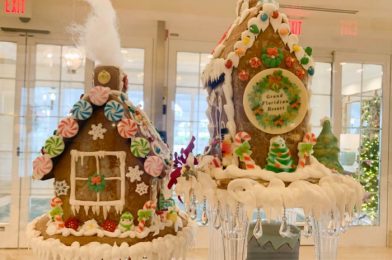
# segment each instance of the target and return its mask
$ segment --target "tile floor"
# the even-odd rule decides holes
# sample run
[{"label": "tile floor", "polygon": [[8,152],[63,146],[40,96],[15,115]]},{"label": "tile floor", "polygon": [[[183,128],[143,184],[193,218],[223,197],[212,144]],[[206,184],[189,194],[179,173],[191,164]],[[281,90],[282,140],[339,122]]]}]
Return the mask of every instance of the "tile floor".
[{"label": "tile floor", "polygon": [[[339,251],[338,260],[392,260],[392,248],[350,248],[340,248]],[[16,250],[12,249],[2,249],[0,252],[0,260],[39,260],[38,258],[34,258],[29,250],[23,249]],[[208,249],[194,249],[189,252],[187,260],[206,260],[208,257]],[[300,260],[310,260],[315,259],[313,248],[312,246],[302,246],[300,250]]]}]

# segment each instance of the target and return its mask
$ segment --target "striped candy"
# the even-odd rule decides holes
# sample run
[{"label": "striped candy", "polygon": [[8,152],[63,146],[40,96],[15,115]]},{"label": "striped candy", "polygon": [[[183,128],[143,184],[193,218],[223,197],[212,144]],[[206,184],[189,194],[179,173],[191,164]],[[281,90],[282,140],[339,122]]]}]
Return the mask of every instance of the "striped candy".
[{"label": "striped candy", "polygon": [[149,154],[150,150],[150,146],[148,140],[144,138],[138,137],[139,138],[132,139],[131,147],[131,151],[133,155],[137,157],[144,158]]},{"label": "striped candy", "polygon": [[91,88],[88,94],[88,96],[90,100],[94,105],[101,106],[106,103],[109,98],[110,90],[110,88],[101,86],[98,86]]},{"label": "striped candy", "polygon": [[91,117],[93,110],[93,109],[90,103],[84,100],[79,100],[73,107],[71,111],[73,117],[79,120],[85,120]]},{"label": "striped candy", "polygon": [[63,152],[65,145],[64,147],[64,142],[62,138],[62,137],[53,135],[55,136],[52,136],[45,141],[44,150],[44,152],[52,158],[55,157],[59,155]]},{"label": "striped candy", "polygon": [[75,136],[78,132],[79,130],[79,126],[75,119],[71,118],[73,117],[68,117],[63,119],[62,119],[59,124],[57,130],[57,134],[63,137],[64,138],[71,138]]},{"label": "striped candy", "polygon": [[[251,140],[251,136],[248,133],[244,132],[238,132],[235,136],[234,141],[235,145],[239,146],[246,142],[250,141]],[[246,169],[250,170],[255,169],[256,165],[253,159],[251,158],[249,153],[243,153],[242,156],[241,161],[244,162]]]},{"label": "striped candy", "polygon": [[124,138],[134,138],[138,131],[137,123],[132,120],[133,119],[124,118],[118,123],[117,128],[119,134]]},{"label": "striped candy", "polygon": [[154,177],[159,177],[161,174],[164,167],[164,166],[163,162],[161,158],[157,156],[151,156],[147,158],[147,159],[144,163],[144,170],[150,175]]},{"label": "striped candy", "polygon": [[113,100],[111,101],[110,101],[106,104],[104,109],[104,113],[107,119],[113,122],[115,122],[121,120],[124,114],[124,109],[122,105],[118,102]]},{"label": "striped candy", "polygon": [[50,172],[53,168],[53,164],[51,159],[48,155],[44,155],[36,158],[33,162],[33,179],[40,180],[38,179],[42,179],[42,177]]}]

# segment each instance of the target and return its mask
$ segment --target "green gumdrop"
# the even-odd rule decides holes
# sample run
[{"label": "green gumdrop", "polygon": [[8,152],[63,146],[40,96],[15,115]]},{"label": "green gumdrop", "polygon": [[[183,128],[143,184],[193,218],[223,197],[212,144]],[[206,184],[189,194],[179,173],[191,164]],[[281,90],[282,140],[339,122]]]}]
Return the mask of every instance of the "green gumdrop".
[{"label": "green gumdrop", "polygon": [[254,34],[258,34],[260,31],[258,27],[256,27],[258,26],[254,24],[250,26],[249,31],[253,33]]},{"label": "green gumdrop", "polygon": [[306,54],[310,56],[312,56],[313,49],[310,47],[306,47],[305,50]]},{"label": "green gumdrop", "polygon": [[309,58],[307,57],[303,57],[301,60],[301,64],[306,65],[309,63]]}]

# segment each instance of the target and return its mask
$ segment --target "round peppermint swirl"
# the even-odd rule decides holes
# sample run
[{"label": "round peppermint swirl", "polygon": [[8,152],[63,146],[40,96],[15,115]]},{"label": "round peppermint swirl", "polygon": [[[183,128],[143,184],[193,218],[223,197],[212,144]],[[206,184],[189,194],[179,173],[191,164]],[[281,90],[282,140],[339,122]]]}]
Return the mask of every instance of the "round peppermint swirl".
[{"label": "round peppermint swirl", "polygon": [[55,136],[52,136],[45,141],[44,150],[45,154],[49,155],[51,158],[55,157],[59,155],[63,152],[65,145],[64,147],[64,142],[62,137],[53,135]]},{"label": "round peppermint swirl", "polygon": [[106,104],[104,109],[104,113],[107,119],[113,122],[114,122],[118,121],[122,119],[124,114],[124,109],[122,105],[118,102],[113,100],[111,101],[110,101]]},{"label": "round peppermint swirl", "polygon": [[91,117],[93,110],[93,109],[90,103],[84,100],[79,100],[73,107],[71,111],[73,117],[79,120],[85,120]]},{"label": "round peppermint swirl", "polygon": [[149,154],[150,150],[150,146],[148,140],[144,138],[139,137],[137,138],[132,139],[131,147],[131,151],[133,155],[137,157],[144,158]]}]

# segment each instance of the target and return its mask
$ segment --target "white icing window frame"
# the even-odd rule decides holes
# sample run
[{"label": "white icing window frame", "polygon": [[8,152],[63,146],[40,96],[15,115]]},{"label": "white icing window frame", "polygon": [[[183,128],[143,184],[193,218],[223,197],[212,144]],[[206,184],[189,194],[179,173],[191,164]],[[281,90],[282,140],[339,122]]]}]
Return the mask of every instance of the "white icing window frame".
[{"label": "white icing window frame", "polygon": [[[125,170],[125,166],[126,152],[122,151],[107,151],[85,152],[75,150],[71,150],[71,163],[70,186],[70,202],[71,208],[74,214],[78,213],[81,206],[83,206],[86,213],[86,215],[91,207],[93,214],[100,215],[100,208],[102,208],[105,219],[108,211],[113,207],[114,207],[117,213],[121,213],[125,204],[125,179],[126,175]],[[100,159],[107,156],[115,156],[120,162],[120,177],[106,177],[105,181],[120,180],[121,190],[120,199],[112,201],[100,201],[99,191],[97,194],[97,201],[85,201],[77,200],[75,195],[76,189],[76,181],[87,181],[88,178],[81,177],[77,177],[76,172],[76,163],[80,160],[83,165],[83,157],[94,157],[96,161],[96,168],[100,170],[99,163]]]}]

